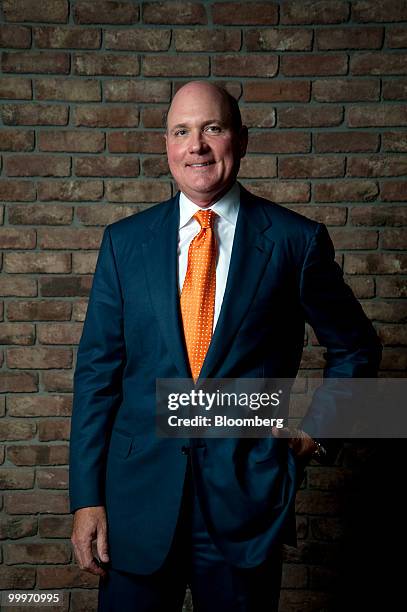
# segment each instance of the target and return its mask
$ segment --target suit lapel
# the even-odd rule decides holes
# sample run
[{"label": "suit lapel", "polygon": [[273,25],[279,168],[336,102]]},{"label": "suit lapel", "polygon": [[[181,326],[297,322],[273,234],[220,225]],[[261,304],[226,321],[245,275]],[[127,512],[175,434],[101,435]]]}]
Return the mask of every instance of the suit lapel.
[{"label": "suit lapel", "polygon": [[226,354],[245,316],[249,309],[263,274],[266,265],[270,258],[274,243],[270,238],[271,230],[271,221],[260,201],[240,186],[241,192],[240,208],[235,231],[230,264],[225,292],[219,317],[209,349],[200,374],[200,379],[211,377],[216,368],[219,370],[219,366]]},{"label": "suit lapel", "polygon": [[150,234],[142,246],[147,279],[154,311],[160,327],[161,332],[170,354],[182,378],[191,377],[183,337],[183,331],[179,304],[178,281],[178,257],[177,253],[178,245],[179,219],[179,198],[177,194],[172,200],[159,219],[150,226]]}]

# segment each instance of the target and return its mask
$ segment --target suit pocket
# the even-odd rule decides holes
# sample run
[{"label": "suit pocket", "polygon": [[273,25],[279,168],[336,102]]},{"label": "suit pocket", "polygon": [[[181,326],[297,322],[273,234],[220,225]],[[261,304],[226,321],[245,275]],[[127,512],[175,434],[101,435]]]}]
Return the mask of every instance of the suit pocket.
[{"label": "suit pocket", "polygon": [[110,443],[109,452],[119,456],[125,460],[130,454],[135,446],[133,437],[123,433],[117,430],[113,430],[112,433]]}]

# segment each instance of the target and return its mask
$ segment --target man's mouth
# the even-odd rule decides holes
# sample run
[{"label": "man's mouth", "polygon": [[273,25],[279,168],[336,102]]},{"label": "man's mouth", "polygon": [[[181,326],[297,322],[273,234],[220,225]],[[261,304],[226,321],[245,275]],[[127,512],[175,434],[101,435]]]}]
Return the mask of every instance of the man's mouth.
[{"label": "man's mouth", "polygon": [[211,165],[216,162],[210,161],[206,162],[200,163],[187,164],[187,166],[194,168],[206,167],[207,166]]}]

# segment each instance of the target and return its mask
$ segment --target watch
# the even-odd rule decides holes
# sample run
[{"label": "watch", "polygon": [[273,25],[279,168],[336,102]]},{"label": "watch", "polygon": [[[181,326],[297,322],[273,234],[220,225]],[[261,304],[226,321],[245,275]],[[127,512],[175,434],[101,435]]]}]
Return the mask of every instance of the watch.
[{"label": "watch", "polygon": [[327,451],[326,450],[319,441],[318,441],[314,439],[313,440],[315,447],[310,459],[314,459],[319,462],[323,462],[325,459],[327,455]]}]

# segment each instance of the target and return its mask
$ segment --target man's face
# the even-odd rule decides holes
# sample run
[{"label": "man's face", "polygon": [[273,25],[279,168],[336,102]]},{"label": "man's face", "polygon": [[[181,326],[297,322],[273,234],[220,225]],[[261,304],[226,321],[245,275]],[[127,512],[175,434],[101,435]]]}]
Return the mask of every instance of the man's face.
[{"label": "man's face", "polygon": [[221,197],[231,187],[237,176],[241,158],[246,153],[247,139],[247,131],[243,128],[239,134],[232,126],[228,103],[216,89],[205,83],[190,83],[176,94],[168,114],[166,141],[167,153],[170,170],[180,190],[199,206],[207,206]]}]

